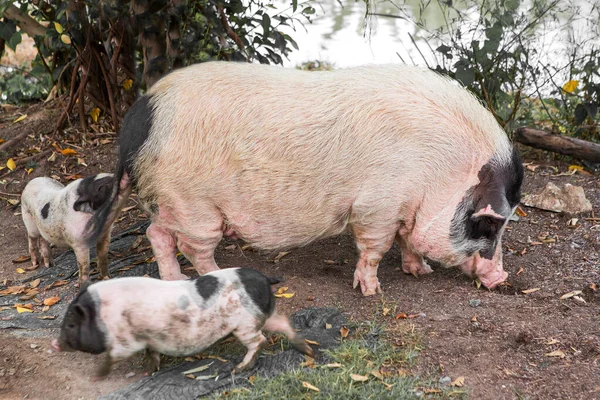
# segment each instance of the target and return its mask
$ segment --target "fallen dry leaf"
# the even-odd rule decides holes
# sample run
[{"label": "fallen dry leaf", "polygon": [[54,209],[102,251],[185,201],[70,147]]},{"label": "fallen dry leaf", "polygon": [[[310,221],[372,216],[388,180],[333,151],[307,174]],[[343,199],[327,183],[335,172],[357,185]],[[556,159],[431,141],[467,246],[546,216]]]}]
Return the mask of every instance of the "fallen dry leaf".
[{"label": "fallen dry leaf", "polygon": [[478,317],[474,316],[471,318],[471,322],[477,322],[477,318]]},{"label": "fallen dry leaf", "polygon": [[17,306],[16,309],[18,313],[29,312],[27,313],[32,313],[33,311],[31,309],[23,307]]},{"label": "fallen dry leaf", "polygon": [[340,328],[340,333],[342,338],[346,338],[350,332],[349,329],[343,326],[343,327]]},{"label": "fallen dry leaf", "polygon": [[325,329],[331,329],[332,327],[332,325],[328,323],[325,324]]},{"label": "fallen dry leaf", "polygon": [[455,387],[461,387],[464,385],[465,377],[463,376],[461,376],[457,378],[452,382],[451,382],[450,386]]},{"label": "fallen dry leaf", "polygon": [[39,319],[46,320],[52,320],[56,319],[56,316],[54,315],[48,315],[46,316],[40,316],[36,317]]},{"label": "fallen dry leaf", "polygon": [[39,268],[39,263],[38,265],[34,265],[27,267],[23,268],[27,271],[32,271],[38,268]]},{"label": "fallen dry leaf", "polygon": [[391,308],[386,308],[384,307],[382,311],[383,316],[385,316],[389,313],[390,309]]},{"label": "fallen dry leaf", "polygon": [[24,114],[14,120],[13,123],[16,123],[21,121],[27,118],[27,114]]},{"label": "fallen dry leaf", "polygon": [[12,260],[12,262],[16,264],[18,263],[22,263],[30,260],[32,258],[28,255],[24,255],[22,256],[21,256],[16,259]]},{"label": "fallen dry leaf", "polygon": [[306,343],[318,346],[321,345],[318,342],[307,339],[305,339],[305,341]]},{"label": "fallen dry leaf", "polygon": [[407,314],[402,312],[397,314],[396,314],[395,318],[396,320],[400,319],[404,319],[408,318]]},{"label": "fallen dry leaf", "polygon": [[300,364],[300,368],[301,367],[315,368],[315,362],[314,358],[310,357],[311,356],[306,356],[306,360]]},{"label": "fallen dry leaf", "polygon": [[545,354],[545,356],[550,357],[555,357],[564,358],[565,356],[564,352],[560,350],[557,350],[550,353]]},{"label": "fallen dry leaf", "polygon": [[338,363],[329,363],[322,366],[324,368],[341,368],[342,366],[342,364]]},{"label": "fallen dry leaf", "polygon": [[16,164],[12,157],[7,161],[6,166],[12,171],[16,168]]},{"label": "fallen dry leaf", "polygon": [[60,150],[61,154],[65,156],[76,155],[77,153],[77,151],[73,149],[69,148],[64,148],[66,149]]},{"label": "fallen dry leaf", "polygon": [[274,296],[280,298],[284,298],[288,299],[293,297],[296,294],[292,292],[293,293],[288,293],[274,294]]},{"label": "fallen dry leaf", "polygon": [[581,294],[583,292],[580,290],[576,290],[569,292],[565,294],[560,297],[561,300],[567,299],[574,296]]},{"label": "fallen dry leaf", "polygon": [[408,319],[412,319],[420,316],[420,314],[411,314],[407,316]]},{"label": "fallen dry leaf", "polygon": [[18,286],[12,286],[0,291],[0,296],[15,294],[19,294],[25,292],[26,289],[26,285],[20,285]]},{"label": "fallen dry leaf", "polygon": [[282,257],[286,256],[287,255],[291,253],[288,251],[281,251],[283,252],[279,252],[279,253],[273,260],[274,263],[278,263]]},{"label": "fallen dry leaf", "polygon": [[534,288],[530,289],[522,290],[522,293],[527,294],[528,294],[541,290],[541,288]]},{"label": "fallen dry leaf", "polygon": [[66,280],[58,280],[52,283],[52,284],[48,286],[48,289],[57,287],[62,286],[67,284],[69,282]]},{"label": "fallen dry leaf", "polygon": [[377,379],[382,380],[385,378],[383,376],[379,370],[373,370],[369,372],[371,373],[370,374],[377,378]]},{"label": "fallen dry leaf", "polygon": [[[134,205],[132,206],[126,207],[122,209],[122,212],[126,212],[136,208],[138,206]],[[139,236],[143,238],[143,235],[141,235]]]},{"label": "fallen dry leaf", "polygon": [[354,381],[360,382],[364,382],[368,380],[369,378],[370,377],[356,374],[350,374],[351,379]]},{"label": "fallen dry leaf", "polygon": [[441,390],[436,388],[425,388],[424,390],[423,388],[423,393],[428,394],[441,393]]},{"label": "fallen dry leaf", "polygon": [[59,296],[56,296],[52,297],[44,299],[43,304],[47,306],[51,306],[55,304],[60,301],[60,297]]},{"label": "fallen dry leaf", "polygon": [[80,174],[74,174],[70,175],[67,175],[63,178],[68,181],[72,181],[83,178],[84,177]]},{"label": "fallen dry leaf", "polygon": [[23,268],[17,268],[16,271],[17,273],[22,274],[26,272]]},{"label": "fallen dry leaf", "polygon": [[516,214],[520,217],[526,217],[528,215],[519,205],[516,210]]},{"label": "fallen dry leaf", "polygon": [[290,298],[294,296],[296,294],[292,292],[288,293],[284,293],[288,290],[288,287],[280,287],[274,294],[275,297],[282,298]]},{"label": "fallen dry leaf", "polygon": [[559,343],[559,341],[555,339],[551,338],[550,338],[548,342],[544,343],[547,345],[553,345]]},{"label": "fallen dry leaf", "polygon": [[593,283],[589,285],[589,288],[594,291],[597,291],[597,285],[594,283]]},{"label": "fallen dry leaf", "polygon": [[94,107],[89,113],[92,118],[92,119],[95,123],[98,121],[98,117],[99,117],[101,111],[98,107]]},{"label": "fallen dry leaf", "polygon": [[303,387],[313,391],[317,392],[321,391],[318,388],[311,384],[307,382],[303,381],[302,380],[302,385]]},{"label": "fallen dry leaf", "polygon": [[336,261],[327,259],[328,260],[323,260],[323,262],[329,265],[333,265],[336,264]]},{"label": "fallen dry leaf", "polygon": [[524,268],[522,267],[520,267],[516,274],[517,276],[524,272]]}]

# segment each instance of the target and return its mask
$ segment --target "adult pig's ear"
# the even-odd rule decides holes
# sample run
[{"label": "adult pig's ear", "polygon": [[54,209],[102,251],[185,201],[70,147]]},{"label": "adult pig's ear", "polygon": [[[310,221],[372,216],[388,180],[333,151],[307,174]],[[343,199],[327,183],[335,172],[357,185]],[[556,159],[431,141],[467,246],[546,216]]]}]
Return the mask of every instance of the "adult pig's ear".
[{"label": "adult pig's ear", "polygon": [[511,211],[509,204],[503,193],[497,192],[489,192],[489,194],[479,199],[475,207],[475,210],[470,217],[470,230],[472,237],[476,239],[485,238],[494,241],[505,222],[507,217]]}]

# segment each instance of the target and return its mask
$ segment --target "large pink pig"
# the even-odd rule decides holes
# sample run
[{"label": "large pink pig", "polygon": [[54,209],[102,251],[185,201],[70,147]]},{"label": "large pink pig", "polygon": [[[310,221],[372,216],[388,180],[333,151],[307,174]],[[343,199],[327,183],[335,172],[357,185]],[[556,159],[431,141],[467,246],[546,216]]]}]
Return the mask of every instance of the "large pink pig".
[{"label": "large pink pig", "polygon": [[178,248],[201,274],[217,269],[213,251],[226,231],[261,249],[279,249],[305,245],[315,240],[349,230],[353,233],[360,254],[354,276],[354,287],[360,284],[364,296],[380,292],[377,265],[396,239],[401,247],[403,271],[417,275],[432,272],[423,257],[460,269],[479,278],[489,289],[507,279],[502,267],[501,237],[508,219],[519,201],[523,170],[519,158],[503,130],[475,97],[452,81],[426,69],[400,65],[359,67],[328,72],[309,72],[255,64],[210,62],[179,69],[156,83],[127,113],[120,134],[120,157],[112,200],[89,226],[103,246],[109,241],[110,227],[134,186],[152,221],[147,231],[163,280],[184,279],[175,256]]}]

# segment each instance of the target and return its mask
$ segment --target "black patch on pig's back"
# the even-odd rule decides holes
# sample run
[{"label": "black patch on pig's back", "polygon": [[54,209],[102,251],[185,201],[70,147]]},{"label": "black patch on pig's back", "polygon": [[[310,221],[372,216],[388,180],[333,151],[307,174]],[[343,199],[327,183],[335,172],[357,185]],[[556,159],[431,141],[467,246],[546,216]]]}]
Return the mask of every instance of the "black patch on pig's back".
[{"label": "black patch on pig's back", "polygon": [[144,96],[137,100],[125,115],[119,135],[119,162],[124,170],[130,177],[134,178],[133,171],[134,160],[138,152],[149,136],[152,126],[152,122],[154,118],[154,111],[152,105],[150,104],[151,96]]},{"label": "black patch on pig's back", "polygon": [[[264,315],[271,315],[275,305],[274,297],[271,290],[270,280],[263,274],[255,270],[248,268],[240,268],[236,271],[246,292],[254,303],[261,311]],[[271,281],[278,281],[276,278]]]},{"label": "black patch on pig's back", "polygon": [[195,286],[197,291],[204,300],[207,300],[214,295],[217,291],[219,287],[219,279],[211,275],[202,275],[195,279]]},{"label": "black patch on pig's back", "polygon": [[49,218],[48,217],[50,204],[49,202],[45,204],[41,210],[41,215],[43,219]]}]

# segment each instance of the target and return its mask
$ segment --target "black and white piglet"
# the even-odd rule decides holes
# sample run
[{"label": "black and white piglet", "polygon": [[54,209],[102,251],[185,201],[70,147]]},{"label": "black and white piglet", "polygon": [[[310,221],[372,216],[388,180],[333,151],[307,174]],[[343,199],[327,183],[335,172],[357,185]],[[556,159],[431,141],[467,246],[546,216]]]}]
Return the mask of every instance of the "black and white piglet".
[{"label": "black and white piglet", "polygon": [[52,345],[57,351],[69,351],[78,350],[94,354],[108,353],[98,372],[97,376],[104,376],[110,372],[111,365],[125,359],[142,350],[149,349],[153,354],[153,369],[157,368],[160,357],[158,353],[174,356],[184,356],[198,353],[231,333],[248,349],[244,359],[233,369],[234,373],[250,368],[254,365],[266,340],[261,331],[284,333],[296,349],[311,356],[313,352],[301,335],[292,328],[288,318],[275,312],[275,298],[270,287],[281,280],[267,277],[257,271],[247,268],[231,268],[211,272],[191,280],[166,281],[147,277],[128,277],[99,282],[85,286],[69,306],[62,324],[59,338],[53,340]]},{"label": "black and white piglet", "polygon": [[[85,235],[86,226],[93,214],[110,196],[114,179],[112,174],[101,174],[76,180],[65,186],[52,178],[40,177],[31,180],[24,189],[21,196],[22,210],[22,217],[27,230],[30,254],[34,267],[40,262],[38,253],[40,249],[45,267],[50,267],[53,263],[49,244],[64,247],[69,246],[74,250],[79,268],[79,284],[88,279],[89,271],[89,252],[88,239]],[[100,272],[99,279],[108,278],[106,251],[99,251],[98,268]]]}]

